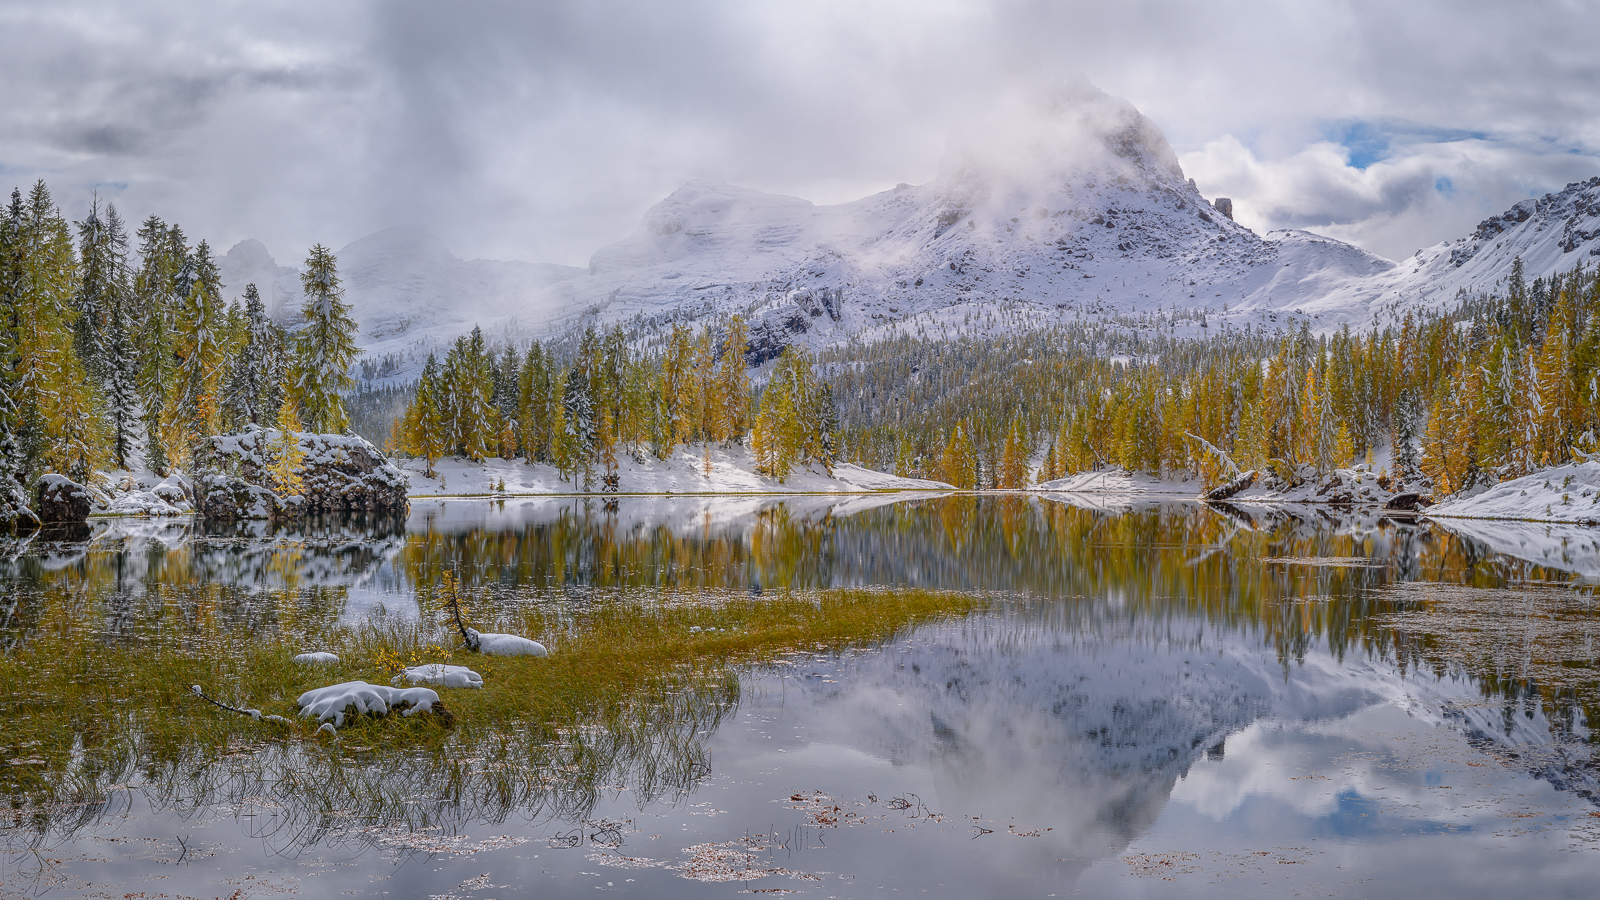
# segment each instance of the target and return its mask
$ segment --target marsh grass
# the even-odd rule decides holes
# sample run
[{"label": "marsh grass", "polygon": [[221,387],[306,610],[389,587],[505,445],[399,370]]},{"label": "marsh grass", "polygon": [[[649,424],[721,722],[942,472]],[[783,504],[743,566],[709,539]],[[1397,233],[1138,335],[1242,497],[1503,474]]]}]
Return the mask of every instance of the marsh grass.
[{"label": "marsh grass", "polygon": [[[539,639],[552,649],[550,658],[486,656],[468,651],[427,590],[420,597],[422,620],[339,626],[333,609],[287,594],[249,616],[240,616],[237,596],[201,586],[148,604],[140,629],[108,637],[103,602],[64,587],[44,597],[30,634],[0,660],[0,791],[9,799],[5,825],[36,833],[93,821],[116,804],[116,793],[131,782],[153,803],[264,805],[273,809],[279,838],[292,845],[376,823],[414,828],[445,827],[463,817],[492,820],[515,811],[569,817],[581,815],[605,792],[626,786],[643,800],[686,789],[708,771],[703,739],[738,705],[737,667],[766,662],[791,651],[829,651],[883,641],[921,623],[970,611],[980,601],[971,595],[913,590],[843,590],[787,595],[679,595],[646,600],[612,595],[570,603],[510,604],[469,592],[461,601],[463,617],[480,630],[506,630]],[[357,718],[332,742],[296,713],[295,698],[310,689],[353,679],[386,684],[401,666],[427,662],[467,665],[484,676],[484,689],[439,690],[455,719],[451,728],[433,716]],[[292,726],[260,722],[207,705],[189,692],[194,683],[222,701],[294,719]],[[342,657],[335,665],[297,665],[292,657],[306,649],[329,649]]]}]

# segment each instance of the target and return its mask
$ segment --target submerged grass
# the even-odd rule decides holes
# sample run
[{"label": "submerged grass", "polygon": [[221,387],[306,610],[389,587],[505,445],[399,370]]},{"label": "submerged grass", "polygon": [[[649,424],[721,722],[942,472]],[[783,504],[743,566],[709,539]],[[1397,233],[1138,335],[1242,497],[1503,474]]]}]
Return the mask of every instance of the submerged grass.
[{"label": "submerged grass", "polygon": [[[789,595],[662,598],[648,602],[614,596],[574,604],[498,605],[481,597],[466,597],[462,612],[481,629],[513,631],[545,642],[551,657],[491,657],[469,652],[423,594],[423,621],[338,627],[331,616],[252,616],[248,628],[215,590],[168,596],[147,627],[132,636],[107,637],[96,601],[63,588],[48,597],[29,638],[0,659],[0,792],[8,796],[11,827],[93,817],[122,782],[139,781],[150,794],[213,802],[260,802],[264,796],[299,810],[290,831],[320,835],[344,822],[401,819],[421,828],[452,815],[496,816],[533,805],[559,815],[581,814],[603,790],[624,781],[644,797],[686,788],[707,769],[702,740],[738,702],[737,666],[766,662],[790,651],[836,650],[884,641],[923,622],[968,612],[981,601],[971,595],[917,590],[838,590]],[[306,690],[345,681],[388,683],[400,666],[434,662],[466,665],[484,676],[483,689],[437,689],[455,717],[451,728],[433,716],[358,718],[333,743],[297,714],[295,699]],[[218,700],[295,720],[288,726],[256,721],[209,705],[189,693],[196,683]],[[330,649],[342,658],[334,665],[297,665],[293,656],[308,649]],[[439,803],[468,808],[445,813]]]}]

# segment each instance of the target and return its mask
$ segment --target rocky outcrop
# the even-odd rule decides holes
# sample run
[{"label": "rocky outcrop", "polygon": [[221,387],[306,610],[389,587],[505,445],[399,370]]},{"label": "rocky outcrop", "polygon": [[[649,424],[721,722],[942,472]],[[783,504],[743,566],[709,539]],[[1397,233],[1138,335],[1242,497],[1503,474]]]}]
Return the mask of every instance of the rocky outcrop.
[{"label": "rocky outcrop", "polygon": [[278,431],[252,427],[242,434],[212,437],[200,463],[203,474],[197,479],[197,506],[202,517],[210,519],[290,519],[311,512],[404,512],[407,508],[408,477],[369,442],[357,436],[302,433],[295,435],[302,461],[298,471],[302,492],[288,497],[273,489],[271,467],[276,455],[275,444],[281,439]]},{"label": "rocky outcrop", "polygon": [[1388,500],[1383,507],[1385,510],[1415,512],[1425,509],[1433,504],[1431,498],[1414,492],[1398,493]]},{"label": "rocky outcrop", "polygon": [[40,477],[36,487],[34,512],[43,525],[76,525],[86,523],[94,501],[89,488],[59,474],[49,473]]},{"label": "rocky outcrop", "polygon": [[197,510],[203,518],[221,520],[248,519],[276,519],[293,518],[299,515],[303,499],[300,495],[281,498],[268,488],[247,481],[240,476],[218,473],[201,475],[197,482],[198,498]]}]

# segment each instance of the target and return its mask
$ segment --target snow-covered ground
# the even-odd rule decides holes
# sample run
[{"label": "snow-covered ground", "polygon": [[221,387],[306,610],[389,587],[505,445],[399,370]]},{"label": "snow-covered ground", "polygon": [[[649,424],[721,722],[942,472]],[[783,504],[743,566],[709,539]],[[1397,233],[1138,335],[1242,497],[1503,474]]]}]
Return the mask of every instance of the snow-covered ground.
[{"label": "snow-covered ground", "polygon": [[1600,461],[1547,468],[1526,476],[1501,483],[1472,496],[1450,498],[1428,509],[1427,516],[1439,518],[1499,519],[1590,525],[1600,523]]},{"label": "snow-covered ground", "polygon": [[1165,478],[1114,468],[1091,472],[1083,472],[1039,484],[1035,490],[1069,493],[1155,494],[1177,494],[1191,497],[1201,493],[1203,489],[1198,481],[1180,476]]},{"label": "snow-covered ground", "polygon": [[[1341,468],[1324,478],[1308,477],[1301,485],[1291,488],[1264,478],[1258,480],[1256,484],[1229,499],[1235,503],[1347,503],[1357,505],[1378,505],[1386,502],[1394,494],[1378,485],[1378,475],[1366,464],[1358,464],[1350,468]],[[1038,485],[1034,490],[1059,493],[1135,495],[1180,495],[1195,498],[1206,491],[1198,479],[1183,474],[1161,477],[1113,468],[1099,471],[1080,473]]]},{"label": "snow-covered ground", "polygon": [[[700,448],[680,449],[665,461],[647,455],[642,463],[623,453],[618,459],[619,491],[626,494],[720,494],[952,490],[950,486],[941,482],[898,477],[844,462],[833,467],[831,475],[819,464],[796,468],[783,483],[755,472],[754,458],[746,448],[711,449],[709,475]],[[410,477],[412,497],[482,495],[502,492],[513,495],[600,492],[599,472],[585,491],[581,474],[575,481],[564,479],[553,466],[493,458],[480,463],[458,457],[436,461],[434,478],[425,477],[426,465],[421,459],[405,460],[402,466]]]}]

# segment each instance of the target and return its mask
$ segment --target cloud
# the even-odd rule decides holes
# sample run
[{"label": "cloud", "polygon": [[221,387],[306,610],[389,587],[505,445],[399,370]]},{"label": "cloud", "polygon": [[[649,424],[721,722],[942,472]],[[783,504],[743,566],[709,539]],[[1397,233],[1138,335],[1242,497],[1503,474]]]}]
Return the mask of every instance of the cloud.
[{"label": "cloud", "polygon": [[[1466,234],[1481,220],[1529,196],[1600,172],[1600,157],[1483,138],[1393,144],[1387,139],[1373,139],[1374,130],[1361,128],[1362,144],[1356,147],[1320,140],[1291,155],[1263,160],[1233,135],[1225,135],[1180,158],[1185,170],[1208,196],[1230,196],[1238,221],[1260,232],[1285,227],[1311,230],[1353,243],[1393,259],[1405,258],[1421,247]],[[1386,155],[1379,161],[1370,157],[1375,151]],[[1403,136],[1403,127],[1388,133]]]},{"label": "cloud", "polygon": [[[425,223],[459,254],[583,263],[594,249],[631,231],[645,208],[690,178],[712,178],[832,203],[935,176],[948,140],[1006,96],[1081,75],[1129,100],[1161,126],[1210,194],[1210,172],[1264,223],[1311,225],[1385,251],[1438,239],[1510,201],[1592,171],[1600,133],[1599,19],[1586,4],[1456,2],[1285,4],[1247,0],[1137,0],[1116,4],[1035,0],[821,0],[800,4],[754,4],[730,0],[569,0],[436,3],[394,0],[326,4],[272,0],[241,6],[24,0],[0,7],[0,172],[18,185],[45,176],[71,215],[80,215],[94,185],[133,219],[155,211],[221,246],[254,235],[288,261],[316,241],[337,246],[390,224]],[[1453,196],[1431,187],[1448,178]]]}]

